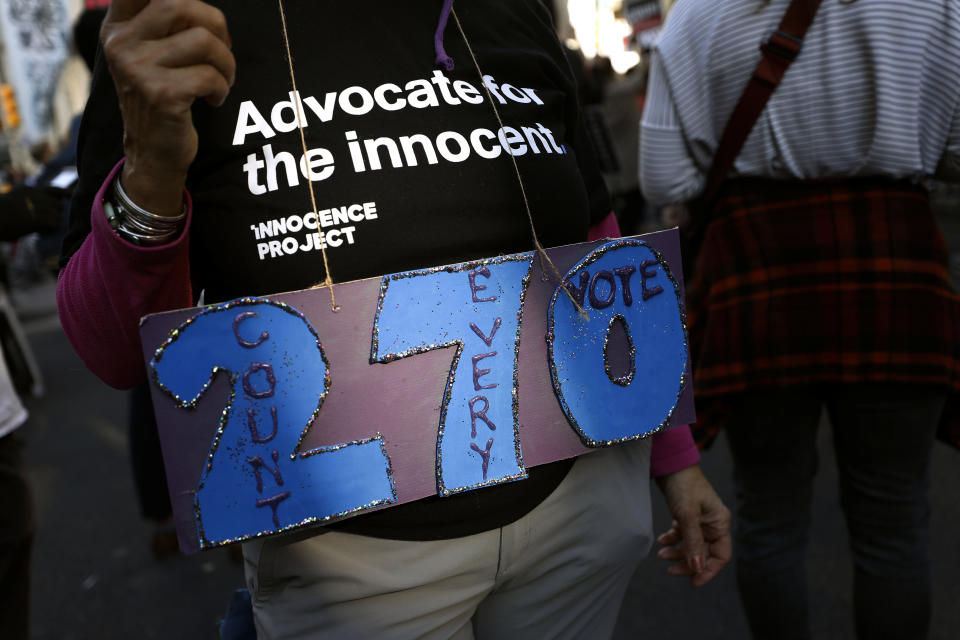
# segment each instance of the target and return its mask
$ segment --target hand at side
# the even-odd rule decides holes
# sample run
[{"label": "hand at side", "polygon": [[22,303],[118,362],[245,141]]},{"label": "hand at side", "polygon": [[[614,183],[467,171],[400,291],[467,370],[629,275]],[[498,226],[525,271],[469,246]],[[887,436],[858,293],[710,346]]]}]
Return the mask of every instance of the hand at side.
[{"label": "hand at side", "polygon": [[677,576],[689,576],[692,587],[700,587],[713,579],[731,559],[730,512],[720,499],[698,465],[693,465],[679,471],[656,479],[674,520],[671,529],[658,537],[657,542],[662,546],[657,556],[672,563],[668,568],[668,573]]}]

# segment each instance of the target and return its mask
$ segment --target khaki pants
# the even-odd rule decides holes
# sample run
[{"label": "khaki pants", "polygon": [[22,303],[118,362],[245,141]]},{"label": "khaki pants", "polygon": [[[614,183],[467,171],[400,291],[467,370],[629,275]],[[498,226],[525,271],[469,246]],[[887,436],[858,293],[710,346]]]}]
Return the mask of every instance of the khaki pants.
[{"label": "khaki pants", "polygon": [[291,535],[244,543],[247,583],[251,593],[258,635],[262,639],[296,638],[429,639],[610,638],[629,579],[651,545],[649,478],[649,439],[598,451],[581,457],[558,488],[537,508],[513,524],[476,535],[446,540],[416,542],[379,539],[333,531],[310,537]]}]

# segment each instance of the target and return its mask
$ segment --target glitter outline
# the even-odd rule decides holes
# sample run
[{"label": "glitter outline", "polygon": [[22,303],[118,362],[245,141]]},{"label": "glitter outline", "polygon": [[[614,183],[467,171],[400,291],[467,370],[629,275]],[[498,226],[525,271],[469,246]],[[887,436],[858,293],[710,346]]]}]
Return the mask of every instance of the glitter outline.
[{"label": "glitter outline", "polygon": [[[629,323],[625,317],[621,313],[617,312],[611,318],[605,335],[603,348],[604,368],[609,379],[615,384],[626,387],[630,385],[636,374],[636,352],[635,345]],[[624,376],[613,376],[609,363],[608,352],[610,340],[610,333],[614,324],[619,320],[622,324],[625,331],[628,344],[628,352],[630,356],[631,368],[629,373]]]}]

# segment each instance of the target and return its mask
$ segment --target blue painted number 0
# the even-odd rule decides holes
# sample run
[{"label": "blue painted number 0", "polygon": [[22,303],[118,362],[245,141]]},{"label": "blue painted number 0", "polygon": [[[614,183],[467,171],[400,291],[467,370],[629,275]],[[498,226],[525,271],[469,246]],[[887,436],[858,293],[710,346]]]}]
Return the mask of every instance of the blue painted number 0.
[{"label": "blue painted number 0", "polygon": [[[564,276],[564,285],[589,314],[590,320],[585,320],[558,286],[548,309],[548,356],[555,393],[568,420],[586,446],[599,447],[634,439],[655,431],[669,422],[685,383],[687,344],[679,290],[666,262],[643,241],[624,239],[603,244],[586,256]],[[627,356],[615,364],[612,351]]]}]

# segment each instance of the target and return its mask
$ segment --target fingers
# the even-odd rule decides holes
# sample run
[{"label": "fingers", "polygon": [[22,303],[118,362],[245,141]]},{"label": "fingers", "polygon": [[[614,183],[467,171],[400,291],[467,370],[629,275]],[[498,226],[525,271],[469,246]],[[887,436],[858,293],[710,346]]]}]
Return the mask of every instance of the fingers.
[{"label": "fingers", "polygon": [[[225,16],[220,10],[200,0],[127,0],[128,7],[114,11],[112,5],[104,23],[104,34],[110,34],[119,23],[123,22],[127,36],[139,40],[152,40],[161,39],[180,31],[194,27],[205,28],[229,47],[231,44]],[[140,6],[137,10],[133,10],[135,6]]]},{"label": "fingers", "polygon": [[171,81],[175,84],[179,84],[188,94],[198,97],[205,98],[212,106],[220,106],[226,99],[230,90],[230,85],[221,73],[209,65],[199,65],[191,67],[185,67],[173,70],[170,76]]},{"label": "fingers", "polygon": [[164,40],[163,44],[159,46],[155,57],[157,64],[170,68],[193,66],[198,64],[208,64],[217,70],[227,82],[228,86],[232,86],[235,76],[236,65],[235,60],[231,52],[224,42],[202,27],[195,27],[182,31]]},{"label": "fingers", "polygon": [[726,565],[728,561],[721,561],[717,558],[708,558],[702,571],[691,576],[691,587],[698,588],[705,585],[715,578]]},{"label": "fingers", "polygon": [[678,544],[682,540],[676,519],[674,520],[670,530],[658,536],[657,541],[662,546]]},{"label": "fingers", "polygon": [[135,17],[149,2],[149,0],[113,0],[108,9],[105,19],[105,23],[126,21]]},{"label": "fingers", "polygon": [[688,510],[678,514],[678,523],[688,565],[696,574],[704,569],[705,546],[701,526],[699,509],[695,510]]},{"label": "fingers", "polygon": [[673,509],[675,517],[671,529],[659,536],[657,542],[664,547],[657,554],[658,558],[672,563],[667,567],[668,575],[689,577],[692,586],[696,588],[709,583],[729,563],[732,553],[732,546],[730,534],[730,512],[719,499],[709,496],[699,502],[701,509],[691,509],[684,499],[676,501]]},{"label": "fingers", "polygon": [[179,207],[183,184],[198,147],[198,136],[192,120],[191,108],[195,100],[203,99],[216,106],[225,102],[235,77],[235,64],[225,17],[220,10],[200,0],[115,0],[101,30],[104,54],[114,80],[124,125],[124,154],[126,158],[122,180],[131,198],[149,210],[171,211]]},{"label": "fingers", "polygon": [[724,551],[723,546],[713,543],[708,545],[704,562],[701,571],[695,571],[687,561],[687,554],[682,544],[662,549],[658,552],[658,558],[672,562],[667,569],[668,575],[690,578],[691,585],[696,588],[705,585],[715,578],[729,562],[730,558],[728,551]]},{"label": "fingers", "polygon": [[[225,18],[221,11],[199,0],[127,0],[118,4],[110,21],[104,24],[102,32],[104,51],[116,84],[126,122],[133,119],[132,107],[165,113],[185,113],[195,98],[206,98],[213,104],[222,104],[228,92],[223,90],[224,84],[229,89],[235,79],[235,60],[229,48],[230,40]],[[223,80],[211,77],[210,69],[219,74]]]}]

